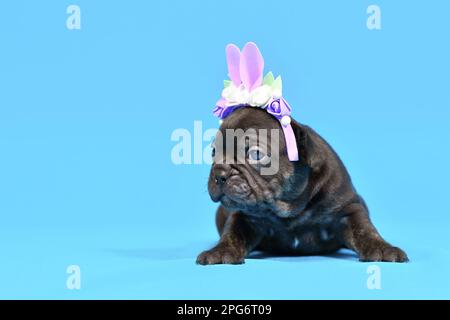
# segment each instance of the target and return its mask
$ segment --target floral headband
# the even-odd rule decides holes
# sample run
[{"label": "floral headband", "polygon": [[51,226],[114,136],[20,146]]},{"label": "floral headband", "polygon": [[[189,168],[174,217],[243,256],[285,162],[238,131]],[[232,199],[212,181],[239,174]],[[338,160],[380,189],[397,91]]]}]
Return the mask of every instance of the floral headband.
[{"label": "floral headband", "polygon": [[257,107],[265,110],[276,118],[280,123],[284,133],[287,149],[288,157],[290,161],[298,161],[299,159],[295,136],[291,124],[291,108],[287,102],[282,96],[282,81],[280,76],[274,78],[272,72],[267,73],[263,78],[264,60],[257,46],[252,42],[248,42],[241,52],[237,46],[233,44],[226,45],[226,57],[228,68],[228,73],[230,80],[225,80],[221,98],[217,103],[212,113],[221,120],[224,119],[234,111],[243,107]]}]

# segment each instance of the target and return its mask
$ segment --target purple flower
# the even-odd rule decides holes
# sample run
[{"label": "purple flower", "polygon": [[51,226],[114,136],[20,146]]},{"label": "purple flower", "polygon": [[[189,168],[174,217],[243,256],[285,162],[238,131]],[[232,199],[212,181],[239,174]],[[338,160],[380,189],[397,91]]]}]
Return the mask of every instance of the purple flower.
[{"label": "purple flower", "polygon": [[242,104],[227,106],[226,100],[222,98],[217,102],[215,107],[213,110],[213,114],[220,119],[224,119],[233,112],[238,109],[246,106],[248,105]]},{"label": "purple flower", "polygon": [[222,98],[221,99],[217,101],[215,108],[213,110],[213,114],[220,119],[224,118],[223,117],[223,114],[226,108],[226,100]]},{"label": "purple flower", "polygon": [[270,103],[266,109],[268,113],[273,115],[274,116],[278,119],[280,119],[284,116],[290,116],[291,112],[291,108],[287,102],[282,98],[279,99],[275,100],[274,100]]}]

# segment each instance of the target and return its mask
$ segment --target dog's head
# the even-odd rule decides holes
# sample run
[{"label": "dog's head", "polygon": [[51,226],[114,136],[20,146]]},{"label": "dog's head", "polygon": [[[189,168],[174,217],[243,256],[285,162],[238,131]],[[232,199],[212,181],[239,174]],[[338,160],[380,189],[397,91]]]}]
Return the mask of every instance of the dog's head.
[{"label": "dog's head", "polygon": [[248,107],[236,110],[224,120],[212,146],[213,162],[208,183],[208,190],[212,200],[220,203],[230,210],[238,210],[251,214],[260,214],[271,212],[282,217],[287,217],[291,216],[296,206],[295,202],[306,187],[311,170],[311,158],[306,154],[312,151],[305,128],[293,120],[291,124],[295,134],[300,160],[291,162],[288,158],[283,131],[279,121],[262,109]]}]

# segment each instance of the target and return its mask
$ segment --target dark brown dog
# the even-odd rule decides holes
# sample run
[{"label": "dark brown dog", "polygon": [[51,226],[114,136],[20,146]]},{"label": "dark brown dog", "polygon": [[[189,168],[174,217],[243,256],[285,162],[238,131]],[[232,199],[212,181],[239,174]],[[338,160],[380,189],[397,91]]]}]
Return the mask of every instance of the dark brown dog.
[{"label": "dark brown dog", "polygon": [[[216,224],[221,237],[219,243],[213,248],[200,254],[196,262],[203,265],[212,264],[240,264],[252,250],[260,250],[277,254],[311,255],[331,253],[344,247],[354,250],[362,261],[408,262],[407,254],[400,249],[391,245],[382,238],[370,221],[367,207],[363,199],[357,194],[346,169],[338,156],[323,138],[307,126],[291,121],[296,138],[300,160],[296,162],[289,161],[282,131],[280,135],[278,150],[272,150],[269,142],[267,146],[246,146],[247,157],[257,161],[241,163],[213,163],[208,182],[208,191],[213,201],[221,202],[216,215]],[[246,107],[235,111],[225,119],[220,128],[221,135],[226,139],[227,129],[281,129],[279,122],[265,111],[257,108]],[[261,166],[267,166],[278,153],[279,171],[271,175],[260,175]],[[214,150],[223,159],[236,156],[226,154],[228,151]]]}]

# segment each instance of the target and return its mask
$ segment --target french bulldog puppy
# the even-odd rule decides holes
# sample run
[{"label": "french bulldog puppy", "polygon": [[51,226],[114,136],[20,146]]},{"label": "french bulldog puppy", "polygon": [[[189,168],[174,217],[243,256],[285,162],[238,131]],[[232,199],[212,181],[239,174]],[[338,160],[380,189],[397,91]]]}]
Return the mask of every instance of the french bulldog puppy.
[{"label": "french bulldog puppy", "polygon": [[[223,145],[222,150],[213,150],[213,162],[207,187],[213,202],[221,202],[216,214],[216,224],[221,238],[216,246],[200,254],[197,259],[197,263],[202,265],[217,264],[241,264],[252,250],[259,250],[278,255],[315,255],[332,253],[342,248],[348,248],[356,252],[360,261],[407,262],[408,258],[405,252],[385,241],[371,222],[366,204],[353,186],[346,168],[330,145],[311,128],[292,119],[291,125],[295,134],[300,161],[289,161],[280,124],[275,118],[260,108],[245,107],[235,111],[222,122],[217,139],[222,139]],[[267,139],[267,145],[245,145],[247,161],[226,161],[228,157],[236,157],[236,152],[229,154],[225,144],[227,129],[241,129],[245,131],[251,128],[257,132],[261,129],[279,129],[280,135],[277,149],[271,150],[271,138]],[[278,163],[278,170],[272,174],[261,174],[261,169],[270,165],[275,159]],[[223,161],[216,161],[219,156]]]}]

